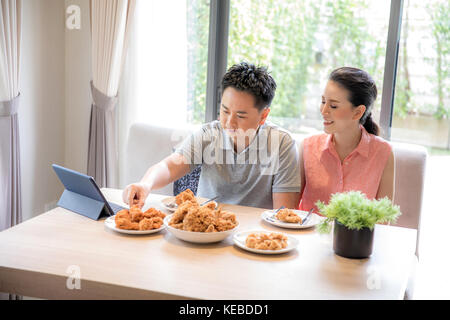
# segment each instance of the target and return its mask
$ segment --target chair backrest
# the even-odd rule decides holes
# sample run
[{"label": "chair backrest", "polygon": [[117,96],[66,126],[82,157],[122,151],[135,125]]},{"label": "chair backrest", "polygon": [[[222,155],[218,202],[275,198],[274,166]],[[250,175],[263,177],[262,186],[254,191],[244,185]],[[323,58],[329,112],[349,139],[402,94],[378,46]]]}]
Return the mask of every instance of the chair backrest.
[{"label": "chair backrest", "polygon": [[419,229],[420,223],[423,194],[425,171],[427,152],[425,148],[421,146],[403,143],[392,142],[395,159],[395,190],[394,203],[400,206],[402,213],[396,225],[409,228]]},{"label": "chair backrest", "polygon": [[395,142],[391,142],[393,149],[395,160],[395,188],[394,203],[400,206],[402,214],[395,225],[403,227],[417,229],[417,236],[416,253],[418,256],[419,239],[421,215],[424,189],[425,173],[427,154],[426,148],[417,145]]},{"label": "chair backrest", "polygon": [[[193,129],[189,127],[178,129],[167,128],[144,124],[136,123],[131,126],[129,133],[126,151],[124,170],[125,171],[123,183],[126,185],[130,183],[137,182],[143,177],[148,168],[162,160],[173,152],[175,147],[186,137],[191,133]],[[155,191],[154,193],[166,195],[173,195],[173,185],[172,183],[163,188]]]}]

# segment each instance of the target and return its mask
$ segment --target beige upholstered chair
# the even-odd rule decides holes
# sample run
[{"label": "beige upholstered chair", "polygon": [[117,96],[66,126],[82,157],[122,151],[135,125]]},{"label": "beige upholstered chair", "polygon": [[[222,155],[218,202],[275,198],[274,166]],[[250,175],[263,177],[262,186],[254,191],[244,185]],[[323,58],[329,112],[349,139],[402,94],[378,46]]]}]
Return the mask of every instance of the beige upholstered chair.
[{"label": "beige upholstered chair", "polygon": [[[132,125],[130,129],[127,143],[124,170],[124,179],[120,182],[124,186],[131,183],[140,181],[140,180],[150,166],[155,164],[171,154],[176,146],[186,137],[192,132],[192,128],[184,128],[178,129],[166,128],[144,124],[137,123]],[[154,193],[166,195],[173,195],[173,185],[172,183],[163,188],[155,191]]]},{"label": "beige upholstered chair", "polygon": [[405,295],[405,299],[412,299],[414,295],[414,287],[417,265],[419,261],[419,248],[420,230],[421,212],[423,197],[427,152],[425,148],[421,146],[403,143],[392,142],[395,159],[395,188],[394,203],[399,205],[402,213],[397,222],[396,226],[417,229],[416,252],[416,263],[413,268],[407,287]]},{"label": "beige upholstered chair", "polygon": [[[421,210],[422,206],[425,172],[427,153],[426,149],[421,146],[403,143],[392,142],[395,159],[395,188],[394,203],[400,206],[402,214],[399,218],[396,225],[403,227],[417,229],[418,233],[417,239],[419,241],[420,230]],[[416,250],[416,255],[419,256],[418,248],[419,242],[417,240]]]}]

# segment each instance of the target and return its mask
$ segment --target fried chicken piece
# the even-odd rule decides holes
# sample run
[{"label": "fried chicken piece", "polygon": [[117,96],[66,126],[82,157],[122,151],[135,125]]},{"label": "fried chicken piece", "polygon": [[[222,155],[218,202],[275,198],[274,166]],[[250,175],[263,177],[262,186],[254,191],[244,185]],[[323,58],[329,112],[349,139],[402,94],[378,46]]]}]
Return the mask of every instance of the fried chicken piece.
[{"label": "fried chicken piece", "polygon": [[170,220],[169,225],[182,230],[194,232],[219,232],[229,230],[235,228],[237,225],[236,217],[233,213],[227,212],[222,212],[221,209],[215,210],[215,204],[200,206],[196,201],[188,201],[181,204],[175,212]]},{"label": "fried chicken piece", "polygon": [[256,244],[255,248],[261,250],[268,250],[270,246],[271,241],[270,240],[266,240],[261,242],[260,242]]},{"label": "fried chicken piece", "polygon": [[280,209],[276,215],[276,217],[278,220],[290,223],[301,223],[302,221],[301,217],[299,216],[293,211],[289,209],[282,209],[281,211]]},{"label": "fried chicken piece", "polygon": [[214,224],[210,224],[212,225],[209,225],[205,232],[217,232],[216,228],[215,228]]},{"label": "fried chicken piece", "polygon": [[115,217],[115,221],[117,221],[119,219],[124,219],[131,220],[131,216],[128,210],[127,209],[123,209],[116,213]]},{"label": "fried chicken piece", "polygon": [[218,231],[225,231],[235,228],[237,224],[234,222],[230,220],[222,219],[224,218],[220,218],[217,220],[216,227]]},{"label": "fried chicken piece", "polygon": [[163,219],[166,217],[166,214],[154,208],[151,208],[144,212],[144,218],[148,218],[149,219],[155,217],[159,217]]},{"label": "fried chicken piece", "polygon": [[185,217],[185,216],[191,208],[199,207],[197,203],[192,201],[187,201],[180,205],[174,213],[172,217],[169,222],[169,225],[173,226],[171,225],[182,223]]},{"label": "fried chicken piece", "polygon": [[155,229],[159,229],[163,224],[163,219],[160,217],[154,217],[150,219],[153,221],[153,228]]},{"label": "fried chicken piece", "polygon": [[120,229],[131,230],[139,230],[139,223],[133,222],[127,219],[120,218],[115,221],[116,223],[116,227]]},{"label": "fried chicken piece", "polygon": [[142,219],[139,223],[139,230],[148,230],[159,229],[163,223],[163,222],[162,218],[158,217],[154,217],[152,218],[146,218]]},{"label": "fried chicken piece", "polygon": [[229,220],[234,223],[236,222],[236,217],[234,213],[226,212],[222,212],[221,214],[221,218],[225,220]]},{"label": "fried chicken piece", "polygon": [[[254,234],[252,234],[248,236],[246,240],[246,246],[250,248],[255,248],[258,242],[257,237],[256,239],[256,235],[255,237]],[[253,235],[253,237],[251,236]]]},{"label": "fried chicken piece", "polygon": [[189,189],[186,189],[186,190],[182,192],[175,197],[175,201],[177,205],[181,205],[183,203],[187,201],[196,201],[194,193]]},{"label": "fried chicken piece", "polygon": [[216,207],[216,203],[212,201],[204,205],[201,207],[206,207],[211,210],[214,210]]},{"label": "fried chicken piece", "polygon": [[135,212],[137,213],[132,213],[131,216],[131,220],[132,222],[136,222],[139,223],[143,218],[144,220],[144,213],[142,212]]},{"label": "fried chicken piece", "polygon": [[130,210],[130,214],[141,212],[142,212],[141,208],[137,205],[133,205],[132,207],[131,205],[129,212]]},{"label": "fried chicken piece", "polygon": [[174,228],[182,230],[183,228],[183,223],[173,224],[171,224],[169,223],[170,226]]},{"label": "fried chicken piece", "polygon": [[271,242],[270,240],[269,249],[272,250],[280,250],[282,248],[280,243],[279,240],[272,240]]},{"label": "fried chicken piece", "polygon": [[259,234],[259,239],[265,241],[263,240],[268,240],[270,239],[270,235],[263,233],[261,234]]},{"label": "fried chicken piece", "polygon": [[187,231],[200,232],[205,232],[209,226],[215,222],[214,216],[212,210],[206,207],[195,207],[190,209],[184,218],[183,222],[184,224],[183,230]]},{"label": "fried chicken piece", "polygon": [[284,235],[280,233],[270,233],[270,235],[269,235],[271,239],[278,240],[286,240],[288,239],[287,236]]},{"label": "fried chicken piece", "polygon": [[131,219],[132,222],[136,222],[138,223],[144,218],[144,214],[139,206],[135,205],[134,205],[130,207],[130,211]]},{"label": "fried chicken piece", "polygon": [[280,250],[287,247],[287,239],[288,239],[285,235],[276,233],[269,233],[271,234],[262,233],[256,234],[252,233],[247,236],[246,241],[246,247],[262,250]]}]

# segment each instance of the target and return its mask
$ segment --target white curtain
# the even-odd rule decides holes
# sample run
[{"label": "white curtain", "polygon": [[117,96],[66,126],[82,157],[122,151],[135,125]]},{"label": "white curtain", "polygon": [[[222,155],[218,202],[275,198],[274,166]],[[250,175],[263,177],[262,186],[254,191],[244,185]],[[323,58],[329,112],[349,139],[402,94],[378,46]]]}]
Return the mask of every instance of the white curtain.
[{"label": "white curtain", "polygon": [[188,126],[186,122],[188,118],[188,94],[189,80],[188,57],[189,47],[196,44],[188,42],[188,33],[193,31],[188,28],[187,13],[189,4],[182,1],[174,5],[171,1],[149,0],[137,0],[134,18],[130,30],[130,34],[126,60],[121,77],[118,116],[118,139],[120,179],[119,188],[123,188],[130,182],[126,178],[126,149],[130,127],[137,122],[153,125],[181,128]]},{"label": "white curtain", "polygon": [[0,231],[20,223],[22,218],[20,184],[20,161],[18,117],[17,115],[19,98],[19,70],[21,30],[21,0],[0,0]]},{"label": "white curtain", "polygon": [[[0,0],[0,232],[17,224],[22,221],[21,189],[20,176],[20,152],[18,119],[19,95],[19,79],[21,30],[21,11],[22,5],[21,0]],[[0,300],[6,299],[15,300],[21,299],[21,297],[14,294],[0,293]]]},{"label": "white curtain", "polygon": [[117,159],[115,110],[121,71],[125,56],[130,26],[135,7],[135,0],[91,0],[92,63],[93,77],[91,84],[93,101],[91,112],[88,157],[88,174],[94,177],[97,183],[102,187],[117,187]]}]

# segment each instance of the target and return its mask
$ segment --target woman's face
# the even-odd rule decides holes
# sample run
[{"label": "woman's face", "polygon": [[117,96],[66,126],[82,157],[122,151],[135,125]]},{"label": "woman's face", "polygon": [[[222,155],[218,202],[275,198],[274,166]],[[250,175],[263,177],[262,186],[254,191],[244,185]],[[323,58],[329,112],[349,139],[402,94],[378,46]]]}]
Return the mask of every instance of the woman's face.
[{"label": "woman's face", "polygon": [[324,122],[324,131],[329,134],[340,133],[359,125],[359,120],[363,115],[366,107],[362,105],[355,107],[348,99],[349,95],[349,91],[345,89],[335,82],[331,80],[326,85],[322,98],[320,109]]}]

